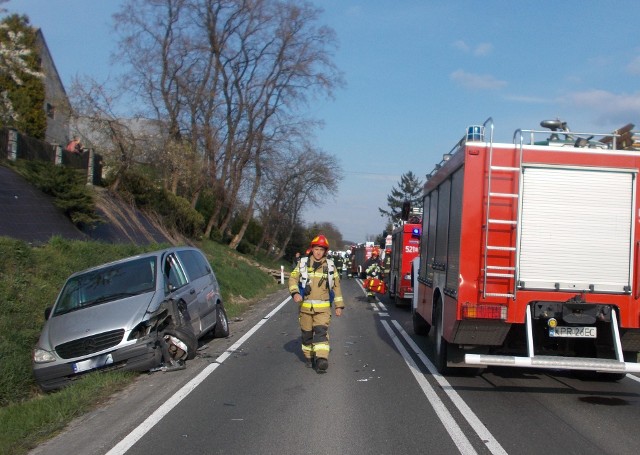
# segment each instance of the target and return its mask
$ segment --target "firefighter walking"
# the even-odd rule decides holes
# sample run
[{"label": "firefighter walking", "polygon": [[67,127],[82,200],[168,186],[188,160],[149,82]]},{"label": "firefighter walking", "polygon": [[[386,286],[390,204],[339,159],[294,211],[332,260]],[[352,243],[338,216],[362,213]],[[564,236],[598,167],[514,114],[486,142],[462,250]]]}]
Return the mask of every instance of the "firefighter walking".
[{"label": "firefighter walking", "polygon": [[351,250],[346,250],[343,266],[343,277],[351,278],[352,276],[352,255]]},{"label": "firefighter walking", "polygon": [[306,366],[311,368],[315,358],[315,367],[319,373],[324,373],[328,367],[328,360],[330,348],[328,331],[331,318],[331,306],[335,304],[335,315],[340,318],[344,305],[340,285],[339,272],[331,260],[326,258],[329,247],[329,243],[324,235],[318,235],[311,241],[311,254],[307,259],[303,258],[291,273],[289,280],[289,290],[294,301],[299,304],[299,321],[301,330],[302,350],[306,362]]},{"label": "firefighter walking", "polygon": [[[365,261],[361,278],[366,279],[381,279],[383,270],[380,263],[378,250],[374,250],[370,258]],[[372,289],[369,286],[367,289],[367,301],[375,301],[375,295]]]}]

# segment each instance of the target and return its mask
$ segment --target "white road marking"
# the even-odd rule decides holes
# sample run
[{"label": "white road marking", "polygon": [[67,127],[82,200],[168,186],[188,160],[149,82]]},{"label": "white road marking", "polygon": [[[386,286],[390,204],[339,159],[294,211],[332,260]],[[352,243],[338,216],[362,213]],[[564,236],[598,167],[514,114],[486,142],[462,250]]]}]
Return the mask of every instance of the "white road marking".
[{"label": "white road marking", "polygon": [[109,451],[106,455],[120,455],[124,454],[178,404],[229,357],[233,353],[257,331],[267,320],[281,309],[292,298],[289,296],[253,327],[235,343],[182,388],[165,402],[144,421]]},{"label": "white road marking", "polygon": [[[451,400],[487,447],[495,455],[507,455],[507,453],[480,420],[443,376],[437,370],[428,358],[411,338],[397,321],[392,319],[391,321],[395,327]],[[430,401],[443,424],[462,453],[476,453],[472,446],[440,399],[434,391],[409,354],[390,327],[386,320],[380,320],[383,325],[427,397]],[[385,307],[382,302],[377,303],[386,311]],[[365,288],[359,283],[363,293]]]},{"label": "white road marking", "polygon": [[[393,324],[414,352],[429,371],[470,425],[492,454],[499,455],[506,455],[507,453],[486,427],[443,376],[438,372],[436,368],[424,353],[411,338],[396,320],[392,320]],[[386,320],[381,322],[385,324]]]},{"label": "white road marking", "polygon": [[451,414],[418,367],[396,334],[391,328],[386,320],[382,320],[381,323],[391,338],[394,344],[406,363],[422,390],[461,454],[477,454],[477,453]]},{"label": "white road marking", "polygon": [[626,374],[626,377],[637,382],[640,382],[640,378],[634,375],[630,374]]}]

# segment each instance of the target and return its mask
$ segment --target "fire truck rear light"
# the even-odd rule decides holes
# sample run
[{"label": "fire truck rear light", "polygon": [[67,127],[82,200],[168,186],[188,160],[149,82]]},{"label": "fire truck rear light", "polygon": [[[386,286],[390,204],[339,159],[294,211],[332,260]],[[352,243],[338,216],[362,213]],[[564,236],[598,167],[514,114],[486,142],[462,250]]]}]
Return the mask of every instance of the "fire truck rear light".
[{"label": "fire truck rear light", "polygon": [[462,305],[461,311],[462,311],[461,317],[464,319],[494,319],[507,320],[507,307],[502,305],[484,304],[476,304],[466,303]]}]

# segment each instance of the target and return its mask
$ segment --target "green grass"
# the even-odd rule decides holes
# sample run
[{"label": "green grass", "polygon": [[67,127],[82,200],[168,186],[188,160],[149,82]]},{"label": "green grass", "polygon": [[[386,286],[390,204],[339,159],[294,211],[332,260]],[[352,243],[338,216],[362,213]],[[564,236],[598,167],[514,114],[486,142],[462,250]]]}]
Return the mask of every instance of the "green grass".
[{"label": "green grass", "polygon": [[272,291],[277,288],[275,280],[269,275],[261,271],[249,260],[238,254],[229,255],[229,249],[218,243],[208,241],[202,243],[200,247],[206,254],[212,266],[221,285],[221,291],[223,299],[229,317],[237,316],[245,310],[248,303],[264,295],[265,290]]},{"label": "green grass", "polygon": [[134,373],[118,372],[111,372],[90,374],[68,387],[58,392],[36,397],[32,399],[0,408],[0,453],[10,455],[17,455],[24,454],[52,436],[62,431],[71,420],[81,415],[107,399],[114,393],[122,389],[131,382],[135,375]]},{"label": "green grass", "polygon": [[[31,368],[31,354],[44,322],[44,309],[53,304],[62,285],[71,273],[96,265],[147,251],[163,248],[168,245],[155,245],[137,246],[125,244],[116,245],[82,241],[73,241],[55,238],[45,245],[33,247],[21,241],[0,237],[0,380],[0,454],[22,454],[61,430],[70,420],[95,406],[111,394],[130,382],[135,375],[115,371],[89,375],[61,391],[47,394],[40,392],[33,379]],[[205,252],[220,283],[223,300],[229,317],[239,316],[255,301],[282,287],[271,276],[259,269],[251,258],[247,258],[218,243],[207,241],[197,246]]]}]

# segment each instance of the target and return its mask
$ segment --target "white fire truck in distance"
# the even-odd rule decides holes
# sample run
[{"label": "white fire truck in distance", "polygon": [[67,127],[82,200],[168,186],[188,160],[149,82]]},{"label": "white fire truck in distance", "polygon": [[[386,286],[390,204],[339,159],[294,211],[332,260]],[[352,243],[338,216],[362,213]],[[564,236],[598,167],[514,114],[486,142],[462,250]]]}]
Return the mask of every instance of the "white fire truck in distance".
[{"label": "white fire truck in distance", "polygon": [[637,356],[640,349],[640,195],[639,191],[640,151],[636,151],[632,124],[608,134],[570,132],[565,123],[558,120],[540,122],[544,130],[516,130],[512,143],[494,143],[494,124],[490,118],[482,125],[470,127],[465,135],[427,177],[423,194],[423,217],[420,256],[413,263],[414,294],[412,309],[414,332],[424,335],[432,333],[437,367],[441,372],[457,367],[483,367],[488,365],[589,371],[615,381],[629,372],[640,372]]}]

